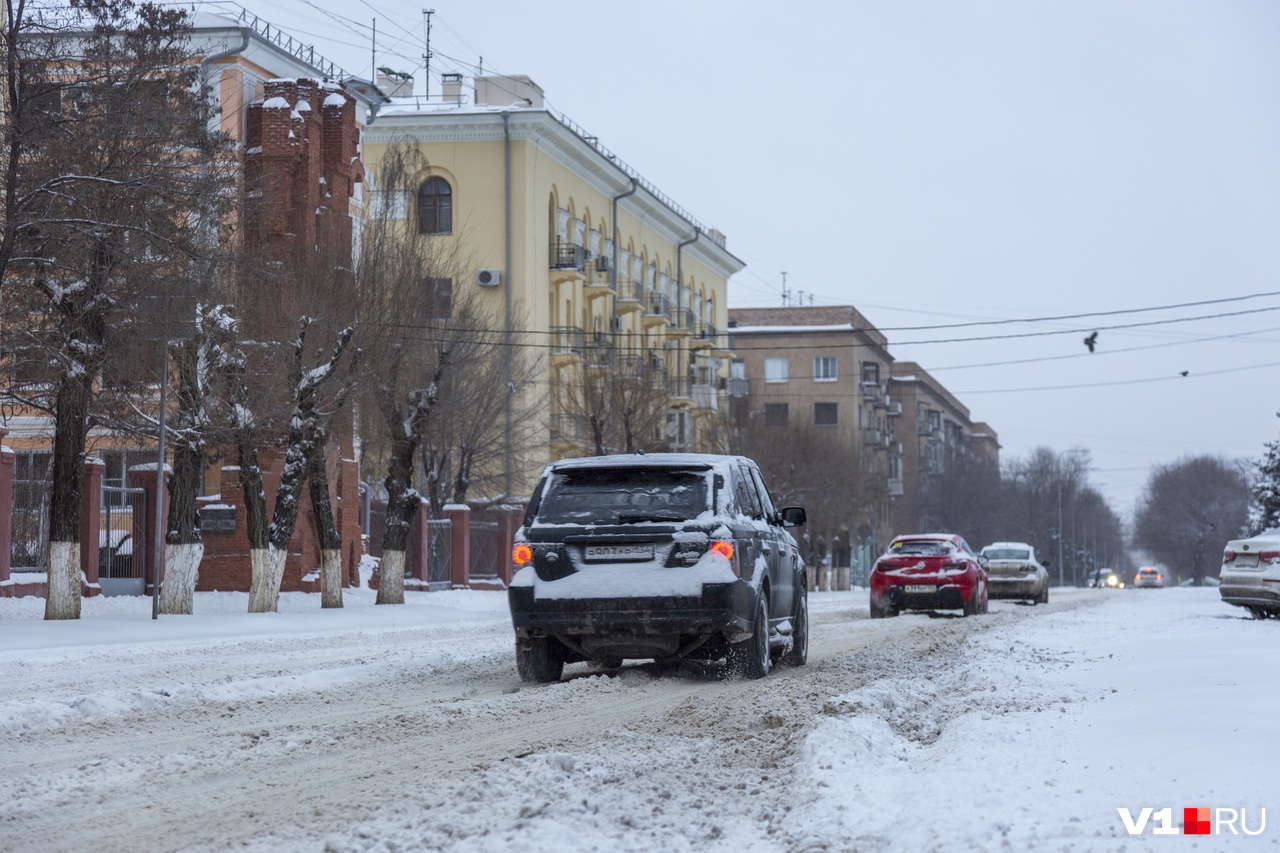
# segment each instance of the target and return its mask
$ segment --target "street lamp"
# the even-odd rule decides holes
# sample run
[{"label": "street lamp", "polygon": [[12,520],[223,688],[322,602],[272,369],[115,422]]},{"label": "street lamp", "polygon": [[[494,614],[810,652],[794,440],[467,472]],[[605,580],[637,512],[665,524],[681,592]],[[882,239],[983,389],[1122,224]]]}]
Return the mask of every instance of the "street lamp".
[{"label": "street lamp", "polygon": [[[1064,531],[1063,522],[1063,478],[1059,470],[1054,470],[1058,480],[1058,523],[1057,528],[1058,550],[1058,570],[1060,587],[1065,585],[1064,573],[1065,569],[1063,558],[1063,535]],[[1056,455],[1055,462],[1055,469],[1061,468],[1059,464],[1065,455],[1086,452],[1081,448],[1071,448]]]}]

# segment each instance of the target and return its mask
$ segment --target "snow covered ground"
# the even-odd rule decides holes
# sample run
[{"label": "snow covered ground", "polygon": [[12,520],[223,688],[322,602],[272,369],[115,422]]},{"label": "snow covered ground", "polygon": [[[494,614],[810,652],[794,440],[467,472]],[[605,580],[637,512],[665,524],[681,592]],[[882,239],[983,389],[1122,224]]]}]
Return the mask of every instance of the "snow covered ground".
[{"label": "snow covered ground", "polygon": [[[412,593],[403,607],[375,607],[370,590],[347,591],[344,610],[319,611],[318,596],[284,594],[279,614],[249,615],[242,593],[197,594],[196,616],[151,619],[148,599],[87,599],[79,622],[44,623],[42,600],[0,600],[0,850],[96,850],[533,851],[641,850],[808,851],[1275,849],[1280,846],[1280,782],[1272,740],[1280,696],[1274,673],[1280,653],[1280,621],[1256,622],[1219,601],[1216,589],[1138,590],[1054,590],[1048,608],[994,601],[990,615],[966,619],[913,615],[870,621],[864,591],[814,595],[811,664],[746,683],[634,664],[609,675],[575,664],[560,685],[523,686],[515,675],[504,595],[484,592]],[[1157,836],[1153,816],[1139,839],[1129,835],[1116,809],[1144,809],[1172,808],[1172,826],[1181,832],[1184,807],[1244,809],[1244,826],[1256,832],[1265,807],[1268,822],[1260,835]]]}]

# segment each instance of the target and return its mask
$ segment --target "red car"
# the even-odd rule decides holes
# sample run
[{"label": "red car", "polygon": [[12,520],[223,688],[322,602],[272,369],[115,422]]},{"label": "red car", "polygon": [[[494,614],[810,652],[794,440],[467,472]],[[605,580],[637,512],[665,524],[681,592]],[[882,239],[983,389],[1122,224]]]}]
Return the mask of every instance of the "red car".
[{"label": "red car", "polygon": [[870,577],[870,614],[873,619],[894,616],[903,610],[961,609],[965,616],[988,612],[987,572],[983,561],[958,534],[921,534],[898,536],[876,563]]}]

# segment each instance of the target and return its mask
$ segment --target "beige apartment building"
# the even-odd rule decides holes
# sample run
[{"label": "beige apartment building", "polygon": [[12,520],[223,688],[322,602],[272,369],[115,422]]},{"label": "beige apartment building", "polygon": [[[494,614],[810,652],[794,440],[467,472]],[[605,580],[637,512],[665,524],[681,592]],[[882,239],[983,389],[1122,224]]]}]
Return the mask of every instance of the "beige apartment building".
[{"label": "beige apartment building", "polygon": [[895,534],[923,532],[929,520],[922,517],[920,496],[928,478],[944,474],[961,454],[971,454],[998,467],[1000,446],[996,432],[986,423],[971,421],[969,409],[916,362],[895,362],[889,376],[889,396],[900,413],[897,446],[900,450],[902,487],[894,512]]},{"label": "beige apartment building", "polygon": [[[528,343],[542,351],[536,394],[546,419],[546,447],[507,463],[510,493],[527,493],[545,461],[593,452],[593,433],[574,393],[588,383],[642,376],[658,392],[663,415],[641,445],[653,449],[696,451],[715,448],[729,367],[726,295],[727,279],[745,265],[727,249],[725,236],[692,216],[579,126],[545,105],[543,91],[526,76],[464,78],[445,74],[444,96],[428,99],[397,91],[395,80],[379,81],[390,95],[364,132],[364,161],[373,177],[390,144],[410,144],[423,152],[429,165],[417,179],[417,198],[406,199],[399,214],[415,221],[422,239],[462,239],[474,264],[448,285],[455,293],[467,288],[497,323],[511,322]],[[608,435],[605,450],[625,450],[615,429]]]},{"label": "beige apartment building", "polygon": [[872,496],[858,519],[851,520],[851,530],[863,529],[862,541],[884,546],[893,527],[894,503],[902,493],[901,452],[895,429],[901,409],[889,396],[889,379],[893,362],[884,336],[853,306],[798,306],[729,309],[729,323],[734,353],[730,382],[730,409],[737,424],[753,420],[781,430],[803,428],[832,431],[859,454],[861,466],[873,482],[864,490]]}]

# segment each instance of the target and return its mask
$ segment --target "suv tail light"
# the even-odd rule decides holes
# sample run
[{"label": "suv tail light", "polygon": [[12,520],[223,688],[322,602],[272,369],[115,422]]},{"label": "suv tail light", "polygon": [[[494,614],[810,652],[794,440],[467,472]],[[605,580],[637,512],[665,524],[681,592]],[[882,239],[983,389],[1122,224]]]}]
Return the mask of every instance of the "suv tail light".
[{"label": "suv tail light", "polygon": [[530,563],[533,557],[533,552],[529,545],[522,543],[518,543],[513,547],[512,554],[512,561],[516,567],[522,567]]},{"label": "suv tail light", "polygon": [[711,552],[718,553],[726,559],[732,561],[734,556],[734,547],[731,541],[724,540],[713,541],[709,549]]}]

